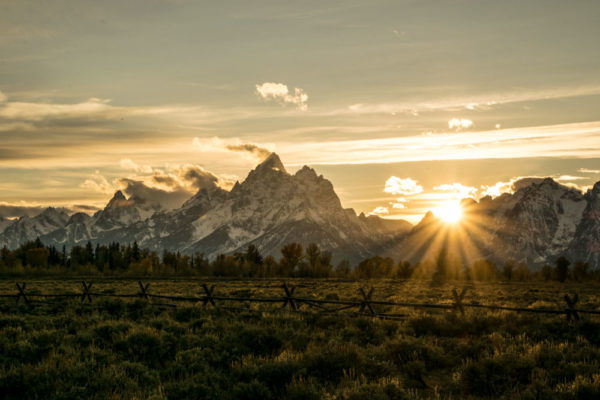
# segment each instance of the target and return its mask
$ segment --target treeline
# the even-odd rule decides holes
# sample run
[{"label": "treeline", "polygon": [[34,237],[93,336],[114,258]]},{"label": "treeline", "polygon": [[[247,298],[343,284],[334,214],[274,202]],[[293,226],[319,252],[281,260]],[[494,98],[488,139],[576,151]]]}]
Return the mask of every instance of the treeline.
[{"label": "treeline", "polygon": [[220,255],[211,261],[201,253],[186,255],[165,250],[162,254],[139,247],[137,243],[122,245],[116,242],[104,245],[88,243],[84,246],[73,246],[68,252],[65,247],[46,246],[38,239],[25,243],[15,250],[0,248],[0,272],[8,274],[46,273],[50,274],[77,273],[116,275],[188,275],[234,277],[314,277],[318,278],[333,277],[356,279],[384,278],[395,279],[424,279],[436,281],[455,280],[498,281],[517,281],[538,280],[563,282],[568,281],[600,280],[600,271],[590,269],[589,264],[581,261],[571,262],[564,257],[559,257],[553,265],[545,265],[540,271],[532,272],[526,263],[509,260],[501,265],[489,260],[478,260],[466,266],[461,259],[444,248],[434,257],[412,264],[407,261],[396,261],[389,257],[377,256],[365,259],[353,267],[346,259],[333,266],[331,253],[321,250],[317,244],[310,244],[305,248],[299,243],[290,243],[282,247],[280,259],[261,255],[256,245],[249,245],[245,251],[229,255]]}]

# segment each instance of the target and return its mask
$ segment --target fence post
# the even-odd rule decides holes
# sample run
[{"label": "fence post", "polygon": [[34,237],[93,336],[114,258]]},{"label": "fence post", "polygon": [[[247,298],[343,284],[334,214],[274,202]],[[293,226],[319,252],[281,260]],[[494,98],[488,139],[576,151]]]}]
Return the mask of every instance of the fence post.
[{"label": "fence post", "polygon": [[206,284],[202,284],[202,286],[204,290],[206,295],[205,299],[203,299],[203,306],[205,306],[209,303],[216,308],[218,308],[217,307],[214,300],[213,295],[215,289],[215,285],[211,285],[210,289]]},{"label": "fence post", "polygon": [[454,310],[459,310],[462,316],[463,314],[464,316],[464,309],[463,304],[462,302],[466,293],[467,289],[468,288],[464,287],[459,295],[456,290],[457,289],[452,288],[452,293],[454,300],[453,306]]},{"label": "fence post", "polygon": [[25,303],[29,306],[31,307],[31,304],[29,300],[25,294],[26,284],[26,282],[23,282],[20,286],[19,283],[16,283],[17,288],[19,292],[17,295],[16,303],[17,302],[18,303],[21,297],[23,298]]},{"label": "fence post", "polygon": [[148,283],[144,285],[142,282],[143,281],[138,281],[139,286],[140,288],[140,292],[137,294],[141,297],[143,297],[148,301],[146,302],[150,302],[150,299],[148,295],[148,290],[150,283]]},{"label": "fence post", "polygon": [[282,286],[285,292],[284,303],[282,307],[283,308],[284,308],[289,304],[293,311],[297,311],[297,307],[292,296],[296,288],[294,285],[290,290],[285,282],[284,282]]},{"label": "fence post", "polygon": [[88,284],[87,285],[85,281],[82,281],[83,288],[83,292],[81,296],[81,303],[83,303],[87,297],[89,303],[91,303],[92,302],[91,295],[90,291],[93,283],[91,282]]},{"label": "fence post", "polygon": [[368,308],[371,314],[374,315],[376,314],[372,307],[370,303],[372,296],[374,292],[374,288],[372,286],[367,294],[362,286],[359,290],[363,297],[361,301],[360,308],[360,312],[364,312],[365,308]]},{"label": "fence post", "polygon": [[579,298],[578,293],[574,294],[572,298],[567,294],[565,294],[564,298],[567,304],[567,308],[565,309],[567,321],[569,322],[573,319],[574,320],[579,320],[579,316],[575,308],[576,305],[579,299]]}]

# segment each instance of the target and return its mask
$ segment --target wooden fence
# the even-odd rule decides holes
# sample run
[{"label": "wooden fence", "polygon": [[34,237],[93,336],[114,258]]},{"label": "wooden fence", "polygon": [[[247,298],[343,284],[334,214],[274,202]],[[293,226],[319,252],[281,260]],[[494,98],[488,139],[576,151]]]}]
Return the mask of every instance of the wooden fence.
[{"label": "wooden fence", "polygon": [[[16,294],[0,294],[0,298],[15,299],[18,304],[22,298],[24,303],[33,308],[37,298],[46,299],[72,298],[77,299],[82,303],[92,303],[92,299],[97,297],[130,298],[142,299],[151,304],[165,306],[177,306],[172,302],[181,303],[201,303],[205,307],[211,307],[228,310],[250,310],[249,305],[253,303],[280,305],[277,309],[287,309],[293,312],[307,311],[328,314],[344,312],[354,315],[363,315],[388,319],[399,319],[407,315],[384,312],[380,309],[384,307],[398,307],[420,309],[435,309],[453,311],[464,315],[466,308],[482,309],[542,314],[560,314],[565,315],[568,322],[580,320],[580,314],[600,315],[599,310],[580,309],[576,307],[579,300],[578,294],[564,296],[565,308],[561,309],[537,308],[526,308],[468,303],[464,301],[468,288],[464,288],[459,292],[452,288],[452,304],[441,304],[377,300],[373,299],[374,289],[359,288],[360,300],[317,299],[294,296],[296,287],[290,287],[284,282],[281,287],[283,292],[281,297],[236,297],[220,296],[215,294],[215,285],[209,286],[205,284],[201,284],[204,294],[200,296],[175,296],[150,293],[150,283],[144,283],[138,280],[139,292],[130,294],[121,294],[92,292],[93,283],[82,281],[82,291],[78,293],[51,294],[31,293],[26,292],[26,283],[16,283]],[[247,307],[239,307],[227,306],[231,304],[245,304]],[[307,309],[299,310],[305,304]],[[266,311],[264,308],[256,311]]]}]

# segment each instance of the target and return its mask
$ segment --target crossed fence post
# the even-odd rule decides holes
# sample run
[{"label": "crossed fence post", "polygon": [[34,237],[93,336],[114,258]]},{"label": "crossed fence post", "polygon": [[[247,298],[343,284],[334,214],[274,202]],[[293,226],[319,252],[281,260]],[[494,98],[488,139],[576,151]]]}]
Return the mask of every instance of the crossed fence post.
[{"label": "crossed fence post", "polygon": [[297,311],[297,306],[294,300],[293,295],[294,292],[296,288],[295,286],[288,288],[287,284],[284,282],[282,286],[283,290],[285,291],[284,302],[282,308],[284,308],[289,304],[291,308],[293,311]]},{"label": "crossed fence post", "polygon": [[213,307],[217,308],[217,306],[214,300],[213,295],[215,289],[215,285],[211,285],[210,289],[206,284],[202,284],[202,286],[205,292],[206,297],[203,300],[203,306],[206,306],[209,302]]},{"label": "crossed fence post", "polygon": [[19,293],[17,295],[16,302],[18,303],[21,297],[23,298],[25,303],[29,306],[31,307],[32,305],[30,301],[27,297],[25,293],[26,286],[26,282],[23,282],[20,286],[19,283],[16,283],[17,288]]},{"label": "crossed fence post", "polygon": [[364,312],[365,308],[368,308],[369,312],[373,315],[375,315],[376,314],[370,303],[373,294],[375,289],[372,286],[368,292],[367,292],[361,287],[359,290],[363,298],[361,301],[360,308],[360,312]]},{"label": "crossed fence post", "polygon": [[564,299],[567,304],[567,308],[565,309],[567,321],[570,322],[571,320],[575,320],[575,321],[579,320],[579,316],[577,311],[575,308],[576,305],[579,300],[579,298],[578,293],[574,294],[572,298],[567,294],[565,294]]},{"label": "crossed fence post", "polygon": [[87,285],[85,281],[82,281],[83,288],[83,292],[81,296],[81,303],[83,303],[87,297],[88,302],[90,303],[92,302],[91,295],[90,291],[93,283],[91,282],[88,284]]},{"label": "crossed fence post", "polygon": [[453,287],[452,292],[452,293],[454,301],[453,306],[452,304],[454,310],[456,310],[460,311],[461,315],[464,315],[464,311],[463,300],[467,291],[467,287],[464,287],[461,292],[460,295]]},{"label": "crossed fence post", "polygon": [[148,290],[150,283],[143,284],[142,281],[138,281],[138,282],[140,288],[140,292],[137,294],[141,297],[145,298],[147,302],[150,302],[150,298],[148,294]]}]

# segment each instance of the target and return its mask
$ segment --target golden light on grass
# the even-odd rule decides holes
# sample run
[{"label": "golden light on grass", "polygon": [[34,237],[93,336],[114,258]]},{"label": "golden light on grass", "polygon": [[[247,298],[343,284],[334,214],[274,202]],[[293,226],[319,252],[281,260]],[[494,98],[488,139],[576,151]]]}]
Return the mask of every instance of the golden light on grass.
[{"label": "golden light on grass", "polygon": [[445,202],[441,205],[435,209],[433,211],[436,216],[444,221],[444,222],[452,224],[458,223],[461,219],[463,214],[461,205],[460,205],[459,201],[454,200],[450,200]]}]

